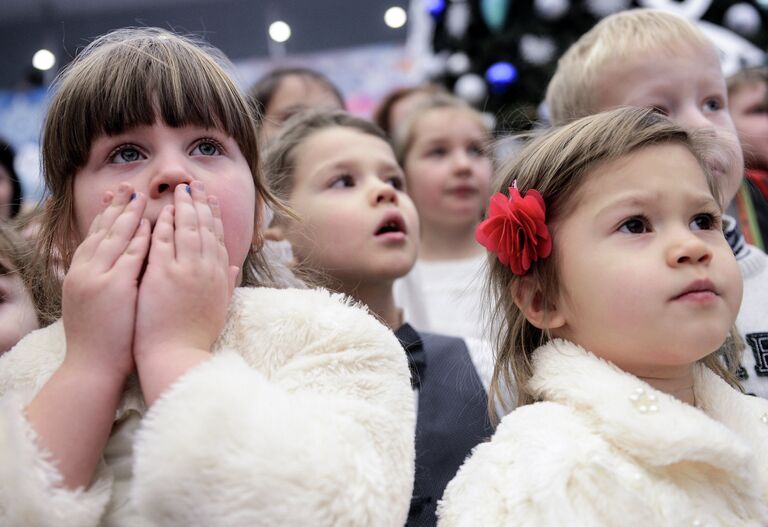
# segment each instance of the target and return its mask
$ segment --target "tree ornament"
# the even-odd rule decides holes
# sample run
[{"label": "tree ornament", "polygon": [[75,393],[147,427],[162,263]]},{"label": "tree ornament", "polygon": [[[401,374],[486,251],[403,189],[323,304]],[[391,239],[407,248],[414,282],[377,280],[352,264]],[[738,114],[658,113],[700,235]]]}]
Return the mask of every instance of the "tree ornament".
[{"label": "tree ornament", "polygon": [[761,24],[760,15],[756,8],[749,4],[742,2],[731,6],[726,11],[724,15],[724,21],[725,25],[734,31],[747,37],[754,36],[760,29]]},{"label": "tree ornament", "polygon": [[459,39],[463,37],[469,24],[471,15],[469,5],[465,2],[455,2],[450,4],[446,12],[445,27],[448,34],[453,37]]},{"label": "tree ornament", "polygon": [[446,68],[449,73],[455,76],[458,76],[467,72],[470,66],[470,59],[464,52],[458,52],[450,55],[446,62]]},{"label": "tree ornament", "polygon": [[480,104],[487,94],[487,87],[483,78],[476,74],[472,73],[468,73],[461,76],[456,82],[454,86],[454,93],[471,104]]},{"label": "tree ornament", "polygon": [[534,0],[534,7],[538,15],[547,20],[552,21],[561,18],[568,10],[570,6],[569,0]]},{"label": "tree ornament", "polygon": [[524,60],[531,64],[538,65],[543,65],[548,63],[554,58],[556,51],[556,46],[552,38],[527,34],[521,37],[519,47],[519,51]]},{"label": "tree ornament", "polygon": [[630,8],[631,0],[586,0],[587,9],[597,18],[602,18],[617,12]]},{"label": "tree ornament", "polygon": [[509,0],[481,0],[480,5],[481,14],[488,28],[495,33],[500,32],[504,27],[506,20],[509,7]]}]

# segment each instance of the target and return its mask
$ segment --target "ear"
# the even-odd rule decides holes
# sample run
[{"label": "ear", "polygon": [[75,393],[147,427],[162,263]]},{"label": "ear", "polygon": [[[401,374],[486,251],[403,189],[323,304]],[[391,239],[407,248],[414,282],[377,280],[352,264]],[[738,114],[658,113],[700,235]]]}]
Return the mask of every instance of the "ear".
[{"label": "ear", "polygon": [[565,317],[555,304],[546,305],[541,291],[537,285],[528,277],[523,277],[514,284],[510,286],[509,292],[518,308],[519,308],[527,320],[535,327],[542,330],[548,329],[550,330],[562,327],[566,322]]}]

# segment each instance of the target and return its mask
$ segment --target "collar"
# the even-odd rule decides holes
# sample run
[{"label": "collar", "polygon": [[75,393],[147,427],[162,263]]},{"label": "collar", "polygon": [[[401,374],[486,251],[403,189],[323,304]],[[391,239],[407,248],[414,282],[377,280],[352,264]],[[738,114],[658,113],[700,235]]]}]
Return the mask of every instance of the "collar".
[{"label": "collar", "polygon": [[764,452],[764,445],[768,443],[768,401],[744,395],[735,390],[703,365],[696,364],[694,375],[694,390],[699,408],[691,406],[655,389],[642,380],[595,356],[574,344],[558,338],[535,350],[533,357],[533,375],[529,382],[529,388],[536,399],[555,402],[575,410],[589,421],[592,428],[608,441],[650,465],[663,466],[685,461],[702,462],[720,469],[745,485],[753,484],[755,467],[765,487],[768,482],[768,456]]},{"label": "collar", "polygon": [[725,237],[737,260],[739,260],[747,256],[750,252],[743,235],[736,220],[731,216],[724,214],[722,218],[723,224],[723,230]]},{"label": "collar", "polygon": [[426,355],[423,349],[423,343],[421,338],[417,331],[407,323],[403,323],[397,330],[395,334],[406,354],[408,361],[411,374],[411,384],[412,388],[416,389],[420,388],[426,369]]}]

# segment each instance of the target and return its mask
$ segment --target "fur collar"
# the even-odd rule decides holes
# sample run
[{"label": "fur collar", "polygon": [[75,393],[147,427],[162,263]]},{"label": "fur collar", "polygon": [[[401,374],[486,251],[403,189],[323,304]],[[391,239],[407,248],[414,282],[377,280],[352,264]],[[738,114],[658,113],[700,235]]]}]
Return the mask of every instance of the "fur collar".
[{"label": "fur collar", "polygon": [[694,388],[698,407],[691,406],[655,389],[645,382],[567,341],[556,339],[536,350],[533,359],[533,375],[529,383],[529,389],[537,399],[555,402],[575,409],[589,420],[596,431],[608,440],[649,465],[663,466],[685,461],[702,462],[742,478],[744,485],[750,484],[750,472],[756,468],[764,489],[768,487],[768,457],[764,448],[768,441],[768,401],[741,394],[703,365],[695,365]]}]

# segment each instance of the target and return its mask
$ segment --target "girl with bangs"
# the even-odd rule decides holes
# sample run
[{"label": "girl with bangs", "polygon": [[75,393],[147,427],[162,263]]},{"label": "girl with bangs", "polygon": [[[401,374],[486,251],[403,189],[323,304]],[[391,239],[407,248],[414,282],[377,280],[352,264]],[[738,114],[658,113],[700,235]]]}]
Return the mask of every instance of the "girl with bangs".
[{"label": "girl with bangs", "polygon": [[43,134],[43,166],[49,197],[42,221],[40,249],[46,268],[44,318],[61,317],[57,322],[32,333],[0,358],[0,525],[110,526],[403,525],[407,513],[413,476],[414,414],[407,364],[396,338],[368,313],[325,291],[269,288],[269,266],[259,255],[259,213],[264,203],[283,211],[261,180],[253,113],[226,71],[227,61],[214,50],[160,29],[114,31],[90,44],[59,77]]}]

